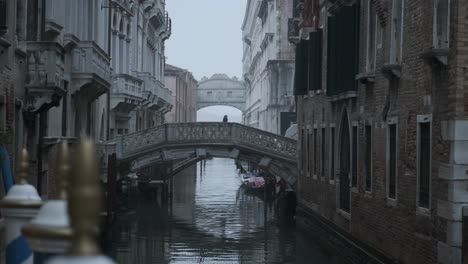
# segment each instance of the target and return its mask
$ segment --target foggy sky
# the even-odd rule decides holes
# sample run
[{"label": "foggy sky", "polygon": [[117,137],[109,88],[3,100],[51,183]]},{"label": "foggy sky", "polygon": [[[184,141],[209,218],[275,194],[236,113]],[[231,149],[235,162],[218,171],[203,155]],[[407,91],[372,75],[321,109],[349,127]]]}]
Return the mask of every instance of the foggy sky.
[{"label": "foggy sky", "polygon": [[225,73],[231,77],[236,76],[240,78],[242,66],[241,62],[242,56],[241,28],[246,6],[246,0],[166,0],[166,9],[172,19],[172,35],[166,43],[166,54],[168,63],[191,71],[196,79],[199,80],[204,76],[209,77],[215,73]]}]

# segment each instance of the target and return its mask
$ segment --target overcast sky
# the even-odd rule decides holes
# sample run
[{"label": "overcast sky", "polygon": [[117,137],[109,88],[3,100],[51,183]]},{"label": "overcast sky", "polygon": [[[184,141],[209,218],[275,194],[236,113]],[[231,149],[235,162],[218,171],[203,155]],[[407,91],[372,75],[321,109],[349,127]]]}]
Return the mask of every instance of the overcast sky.
[{"label": "overcast sky", "polygon": [[241,28],[246,6],[246,0],[166,0],[166,8],[172,20],[172,35],[166,43],[166,54],[168,63],[191,71],[196,79],[198,80],[205,76],[209,77],[215,73],[225,73],[231,77],[236,76],[240,78],[242,66],[241,62],[242,56]]}]

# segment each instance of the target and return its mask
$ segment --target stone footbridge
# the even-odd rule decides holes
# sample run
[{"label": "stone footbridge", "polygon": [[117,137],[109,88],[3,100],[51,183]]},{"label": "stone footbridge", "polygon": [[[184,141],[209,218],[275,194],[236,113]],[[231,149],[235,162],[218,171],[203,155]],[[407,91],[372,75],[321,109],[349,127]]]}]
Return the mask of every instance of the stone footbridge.
[{"label": "stone footbridge", "polygon": [[118,160],[129,162],[132,170],[137,170],[149,165],[166,161],[176,161],[173,168],[173,175],[201,160],[212,157],[230,158],[252,162],[267,170],[272,174],[281,177],[291,185],[295,186],[297,171],[297,142],[291,139],[237,123],[203,122],[195,123],[170,123],[145,130],[121,136],[116,139],[106,143],[107,148],[115,151]]}]

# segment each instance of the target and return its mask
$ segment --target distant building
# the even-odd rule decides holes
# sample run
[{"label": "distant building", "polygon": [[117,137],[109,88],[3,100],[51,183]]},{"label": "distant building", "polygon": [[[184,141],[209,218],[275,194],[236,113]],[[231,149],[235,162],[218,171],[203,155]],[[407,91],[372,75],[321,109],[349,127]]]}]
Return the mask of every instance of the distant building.
[{"label": "distant building", "polygon": [[237,77],[228,78],[230,77],[225,74],[213,74],[211,78],[204,77],[199,81],[197,91],[197,110],[210,106],[221,105],[230,106],[238,109],[243,112],[245,108],[245,87],[244,82],[240,81]]},{"label": "distant building", "polygon": [[293,92],[294,57],[294,46],[288,40],[288,19],[292,17],[293,6],[291,1],[248,0],[244,20],[242,25],[243,37],[243,76],[246,86],[246,105],[244,115],[244,124],[266,130],[270,132],[283,134],[289,126],[291,121],[295,121],[295,112]]},{"label": "distant building", "polygon": [[361,1],[327,0],[294,0],[296,17],[291,22],[290,39],[296,43],[296,55],[295,94],[297,99],[298,121],[299,176],[297,185],[299,201],[298,224],[308,228],[331,245],[339,247],[339,254],[350,260],[358,258],[364,263],[363,257],[367,254],[399,263],[430,263],[459,264],[468,262],[468,77],[466,69],[468,65],[468,1],[384,0]]},{"label": "distant building", "polygon": [[112,67],[113,71],[112,80],[110,127],[110,138],[160,125],[164,122],[164,116],[172,107],[172,99],[171,92],[164,84],[165,60],[165,42],[170,36],[171,32],[169,15],[165,12],[165,2],[160,0],[142,1],[135,3],[127,1],[113,1],[112,16],[112,34],[111,39],[112,53]]},{"label": "distant building", "polygon": [[173,106],[172,110],[165,115],[165,122],[173,123],[178,122],[195,122],[197,115],[197,86],[198,84],[191,72],[166,63],[165,72],[165,85],[172,93],[172,100],[171,102]]}]

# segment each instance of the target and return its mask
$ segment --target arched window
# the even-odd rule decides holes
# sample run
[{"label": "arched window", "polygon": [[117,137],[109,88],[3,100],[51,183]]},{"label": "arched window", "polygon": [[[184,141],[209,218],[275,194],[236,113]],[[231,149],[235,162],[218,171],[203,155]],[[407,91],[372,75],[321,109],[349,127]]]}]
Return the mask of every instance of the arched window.
[{"label": "arched window", "polygon": [[123,19],[120,19],[119,29],[120,33],[121,33],[125,32],[123,30]]},{"label": "arched window", "polygon": [[104,109],[101,117],[100,137],[100,140],[103,141],[105,140],[105,111]]},{"label": "arched window", "polygon": [[114,12],[113,19],[113,28],[116,29],[117,25],[117,16]]}]

